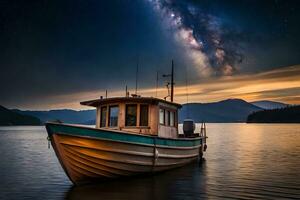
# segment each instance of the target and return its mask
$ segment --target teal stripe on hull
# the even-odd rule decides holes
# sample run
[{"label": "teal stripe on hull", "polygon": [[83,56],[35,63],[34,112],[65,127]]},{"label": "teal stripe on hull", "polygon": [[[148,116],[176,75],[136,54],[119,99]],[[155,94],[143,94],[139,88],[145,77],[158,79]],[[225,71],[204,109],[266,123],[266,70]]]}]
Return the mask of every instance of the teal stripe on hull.
[{"label": "teal stripe on hull", "polygon": [[157,145],[175,147],[190,147],[197,146],[201,144],[201,138],[185,139],[175,139],[161,138],[154,136],[148,136],[132,134],[122,133],[107,130],[95,129],[96,128],[83,127],[68,125],[51,123],[47,123],[46,126],[49,136],[50,136],[54,133],[58,133],[68,135],[79,136],[90,137],[98,139],[107,139],[116,141],[136,143],[143,144],[152,145],[156,144]]}]

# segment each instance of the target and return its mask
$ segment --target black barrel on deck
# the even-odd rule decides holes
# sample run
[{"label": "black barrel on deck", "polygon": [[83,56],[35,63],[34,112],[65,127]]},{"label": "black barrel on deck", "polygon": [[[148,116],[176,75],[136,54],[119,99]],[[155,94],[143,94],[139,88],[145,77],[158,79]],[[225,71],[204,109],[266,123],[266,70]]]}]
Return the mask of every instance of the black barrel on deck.
[{"label": "black barrel on deck", "polygon": [[187,137],[193,136],[195,129],[195,124],[193,120],[191,119],[185,119],[183,122],[183,128],[184,136]]}]

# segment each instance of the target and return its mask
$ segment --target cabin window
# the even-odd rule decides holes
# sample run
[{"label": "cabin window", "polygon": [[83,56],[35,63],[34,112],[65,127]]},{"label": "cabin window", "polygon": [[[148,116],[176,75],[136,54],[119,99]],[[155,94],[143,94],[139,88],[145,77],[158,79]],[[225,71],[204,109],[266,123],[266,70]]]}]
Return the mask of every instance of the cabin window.
[{"label": "cabin window", "polygon": [[175,126],[175,112],[170,112],[170,118],[169,116],[170,126]]},{"label": "cabin window", "polygon": [[109,125],[110,127],[114,127],[118,126],[118,119],[119,107],[117,106],[110,106],[109,109]]},{"label": "cabin window", "polygon": [[170,111],[165,110],[165,125],[169,126],[170,124],[169,118],[170,114]]},{"label": "cabin window", "polygon": [[159,109],[159,120],[160,124],[164,124],[165,120],[164,115],[164,109]]},{"label": "cabin window", "polygon": [[105,127],[106,125],[106,118],[107,108],[108,107],[104,106],[102,107],[101,108],[101,116],[100,127]]},{"label": "cabin window", "polygon": [[140,126],[148,126],[148,105],[140,105]]},{"label": "cabin window", "polygon": [[137,122],[137,105],[135,104],[128,104],[130,105],[126,105],[126,113],[125,126],[136,126]]}]

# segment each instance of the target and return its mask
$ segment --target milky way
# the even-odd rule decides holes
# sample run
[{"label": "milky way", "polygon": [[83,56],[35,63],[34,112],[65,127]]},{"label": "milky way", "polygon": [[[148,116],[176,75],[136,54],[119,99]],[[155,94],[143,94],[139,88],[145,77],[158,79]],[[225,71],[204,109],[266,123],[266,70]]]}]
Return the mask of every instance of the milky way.
[{"label": "milky way", "polygon": [[174,32],[175,39],[185,48],[186,56],[190,58],[199,74],[203,76],[220,75],[233,75],[238,69],[243,60],[242,41],[240,37],[241,33],[233,28],[226,24],[222,18],[215,16],[201,8],[201,6],[190,1],[158,0],[150,0],[155,10],[160,14],[163,19],[164,23],[171,27]]},{"label": "milky way", "polygon": [[[135,89],[136,61],[139,56],[139,91],[149,91],[146,96],[156,96],[156,71],[167,73],[170,69],[170,61],[173,57],[175,62],[176,100],[180,100],[179,94],[186,95],[186,76],[190,85],[195,85],[194,89],[189,89],[191,100],[196,102],[220,100],[226,98],[243,98],[250,100],[280,100],[292,103],[300,102],[299,95],[299,85],[295,86],[293,75],[299,75],[300,70],[281,74],[280,79],[272,78],[274,88],[269,89],[268,84],[262,84],[269,74],[258,80],[255,75],[289,66],[298,65],[300,61],[300,1],[294,0],[129,0],[111,0],[107,1],[81,0],[63,1],[59,0],[43,1],[27,1],[5,0],[0,5],[0,42],[1,46],[0,61],[0,105],[10,108],[31,109],[78,108],[78,102],[104,95],[107,89],[110,97],[114,94],[123,95],[126,84],[131,92]],[[241,88],[241,81],[235,81],[230,87],[225,80],[243,78],[247,75],[246,85],[250,84],[260,92],[239,96],[237,92],[250,92],[247,88]],[[218,92],[213,84],[220,84],[222,88]],[[281,87],[281,91],[274,91],[275,87]]]}]

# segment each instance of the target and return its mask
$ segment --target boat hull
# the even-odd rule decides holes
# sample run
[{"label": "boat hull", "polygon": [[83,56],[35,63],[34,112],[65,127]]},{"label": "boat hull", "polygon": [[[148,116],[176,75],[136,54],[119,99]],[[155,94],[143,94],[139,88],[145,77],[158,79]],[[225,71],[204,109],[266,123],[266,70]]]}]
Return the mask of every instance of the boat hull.
[{"label": "boat hull", "polygon": [[104,129],[99,129],[83,127],[72,125],[59,124],[51,123],[47,123],[46,126],[51,143],[59,160],[67,175],[74,184],[81,184],[105,180],[158,172],[182,166],[195,160],[202,156],[203,145],[202,144],[202,138],[188,138],[174,139],[160,138],[153,136],[149,136],[134,134],[124,133],[120,131],[115,131]]}]

